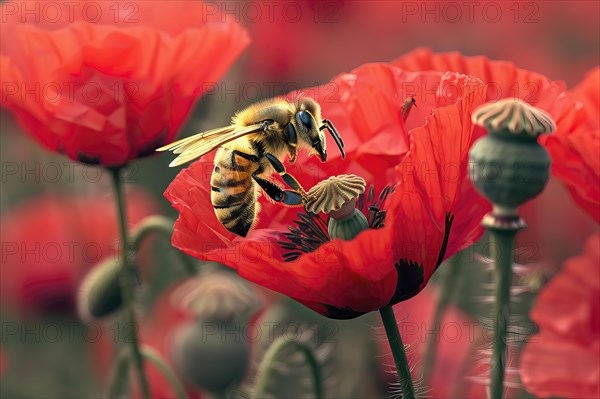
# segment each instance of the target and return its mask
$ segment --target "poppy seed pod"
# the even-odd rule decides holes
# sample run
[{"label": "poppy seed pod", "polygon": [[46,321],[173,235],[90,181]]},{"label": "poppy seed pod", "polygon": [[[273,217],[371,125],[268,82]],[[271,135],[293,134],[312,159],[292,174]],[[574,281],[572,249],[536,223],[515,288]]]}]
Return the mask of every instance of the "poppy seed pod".
[{"label": "poppy seed pod", "polygon": [[251,317],[261,306],[261,298],[249,284],[230,271],[217,269],[202,273],[186,282],[173,293],[172,301],[180,307],[190,311],[200,320],[215,322],[243,321]]},{"label": "poppy seed pod", "polygon": [[517,99],[510,98],[493,103],[484,104],[475,110],[471,119],[475,124],[486,127],[489,134],[477,141],[470,151],[469,171],[471,179],[477,190],[494,205],[493,214],[509,218],[516,216],[516,208],[526,201],[541,193],[549,178],[550,158],[546,149],[537,142],[537,138],[540,134],[554,132],[555,125],[550,115]]},{"label": "poppy seed pod", "polygon": [[308,191],[309,200],[306,204],[307,211],[315,213],[323,212],[329,214],[330,218],[328,224],[328,233],[331,238],[338,238],[346,240],[351,240],[361,232],[369,227],[367,219],[362,212],[356,209],[356,199],[365,192],[366,183],[364,179],[358,176],[352,175],[333,176],[320,182]]},{"label": "poppy seed pod", "polygon": [[122,300],[120,286],[120,280],[121,264],[119,260],[111,257],[103,261],[89,272],[83,280],[81,284],[77,302],[78,314],[83,321],[91,320],[103,317],[119,309],[122,304]]},{"label": "poppy seed pod", "polygon": [[[330,217],[328,225],[328,233],[331,238],[337,238],[345,240],[351,240],[369,227],[368,222],[364,214],[356,209],[354,209],[351,214],[347,217],[339,220],[334,217]],[[355,200],[351,200],[350,204],[355,206]]]},{"label": "poppy seed pod", "polygon": [[244,335],[244,328],[238,323],[230,321],[227,322],[193,322],[183,325],[174,333],[171,352],[174,365],[178,371],[186,380],[204,390],[214,393],[222,393],[232,386],[237,385],[244,377],[248,369],[249,355],[249,344]]}]

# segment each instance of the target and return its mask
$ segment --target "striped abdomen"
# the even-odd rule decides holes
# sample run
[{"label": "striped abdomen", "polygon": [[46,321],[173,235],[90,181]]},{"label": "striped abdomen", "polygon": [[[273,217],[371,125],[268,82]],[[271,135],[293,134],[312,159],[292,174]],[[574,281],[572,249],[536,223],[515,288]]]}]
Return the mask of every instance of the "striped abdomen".
[{"label": "striped abdomen", "polygon": [[222,146],[215,155],[214,167],[211,178],[211,201],[214,207],[216,216],[226,229],[235,234],[245,237],[255,222],[258,209],[255,183],[251,175],[259,168],[259,163],[255,161],[256,156]]}]

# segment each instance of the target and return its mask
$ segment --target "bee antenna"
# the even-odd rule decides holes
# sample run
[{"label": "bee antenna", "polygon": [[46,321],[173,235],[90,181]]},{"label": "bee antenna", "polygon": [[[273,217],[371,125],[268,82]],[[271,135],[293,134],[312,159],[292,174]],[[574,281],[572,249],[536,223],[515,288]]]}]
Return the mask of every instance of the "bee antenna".
[{"label": "bee antenna", "polygon": [[345,158],[344,145],[343,140],[337,131],[335,127],[331,121],[327,119],[323,119],[324,126],[323,124],[318,130],[322,130],[327,129],[333,138],[337,145],[341,153],[342,159]]}]

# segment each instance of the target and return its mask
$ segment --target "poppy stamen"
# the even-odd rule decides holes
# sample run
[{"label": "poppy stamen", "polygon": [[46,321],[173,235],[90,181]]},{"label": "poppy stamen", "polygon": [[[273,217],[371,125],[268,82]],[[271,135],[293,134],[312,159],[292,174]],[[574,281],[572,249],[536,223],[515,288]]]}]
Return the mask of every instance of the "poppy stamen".
[{"label": "poppy stamen", "polygon": [[[340,184],[340,178],[343,178],[344,184],[353,186],[354,190],[346,190],[344,196],[338,197],[322,187],[317,189],[313,188],[309,192],[320,192],[322,198],[313,197],[313,201],[305,207],[305,211],[298,213],[298,220],[293,220],[294,226],[289,226],[289,232],[283,233],[285,240],[277,242],[285,252],[283,256],[286,261],[292,261],[298,258],[303,254],[314,252],[322,245],[332,240],[328,230],[329,218],[336,216],[331,214],[339,213],[343,206],[341,198],[355,198],[355,208],[366,217],[369,229],[382,228],[386,217],[385,202],[389,195],[394,192],[395,186],[386,185],[377,196],[373,185],[370,186],[366,193],[360,187],[359,181],[350,175],[335,176],[320,183],[322,186],[326,184]],[[327,218],[323,218],[320,213],[310,212],[314,210],[320,212],[324,211],[327,207]],[[364,188],[364,180],[359,178],[362,182]]]}]

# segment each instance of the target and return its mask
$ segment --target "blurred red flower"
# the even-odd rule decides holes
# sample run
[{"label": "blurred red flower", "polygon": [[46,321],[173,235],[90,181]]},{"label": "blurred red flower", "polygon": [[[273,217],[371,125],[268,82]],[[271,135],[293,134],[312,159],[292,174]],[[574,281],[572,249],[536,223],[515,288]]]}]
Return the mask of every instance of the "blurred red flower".
[{"label": "blurred red flower", "polygon": [[0,378],[3,375],[6,367],[6,357],[4,352],[1,347],[0,350]]},{"label": "blurred red flower", "polygon": [[[174,246],[193,256],[234,267],[242,277],[290,297],[331,318],[351,318],[412,297],[424,288],[436,268],[444,259],[478,239],[482,232],[479,222],[488,207],[474,191],[466,175],[467,152],[474,139],[470,113],[484,99],[484,87],[478,79],[454,73],[422,72],[410,73],[386,64],[367,64],[351,72],[340,75],[329,84],[304,91],[322,104],[324,116],[333,120],[345,141],[348,156],[345,161],[332,154],[331,161],[315,170],[316,161],[299,160],[290,171],[305,170],[297,176],[305,188],[332,174],[357,173],[380,190],[387,184],[396,184],[395,192],[388,196],[385,226],[362,233],[352,241],[330,240],[326,233],[314,252],[304,254],[289,262],[289,250],[283,249],[281,242],[287,240],[284,232],[296,216],[297,210],[266,203],[261,212],[258,225],[245,239],[230,234],[215,218],[207,188],[212,166],[203,159],[182,171],[166,190],[165,195],[180,213],[172,240]],[[419,107],[412,110],[405,125],[402,120],[402,103],[413,94]],[[418,89],[426,86],[429,91]]]},{"label": "blurred red flower", "polygon": [[600,66],[587,73],[583,81],[571,91],[572,96],[583,104],[583,111],[586,120],[573,133],[563,135],[560,131],[546,139],[546,145],[553,158],[552,173],[566,185],[576,203],[590,215],[596,222],[600,223],[600,98]]},{"label": "blurred red flower", "polygon": [[[89,269],[104,258],[110,256],[115,256],[118,250],[117,242],[118,236],[115,204],[112,196],[55,194],[34,198],[4,212],[0,226],[2,241],[2,259],[1,263],[0,296],[3,308],[25,312],[65,311],[74,314],[76,296],[79,283]],[[127,210],[132,224],[157,211],[157,207],[153,198],[141,190],[130,190]]]},{"label": "blurred red flower", "polygon": [[[510,62],[490,60],[482,56],[466,57],[457,52],[432,54],[431,50],[421,48],[396,59],[393,64],[408,70],[430,70],[458,72],[478,77],[489,85],[485,101],[494,101],[508,97],[519,98],[550,113],[555,121],[558,130],[553,134],[541,136],[540,141],[548,150],[552,159],[552,173],[566,185],[577,203],[585,209],[596,221],[600,223],[600,188],[598,184],[600,177],[600,135],[598,131],[599,88],[598,83],[598,70],[590,72],[585,80],[573,91],[572,96],[565,93],[566,87],[563,82],[554,82],[542,75],[518,68]],[[584,109],[578,106],[575,99],[581,100],[585,105]]]},{"label": "blurred red flower", "polygon": [[530,315],[531,319],[539,325],[539,333],[530,338],[523,351],[520,361],[521,380],[529,392],[541,397],[590,398],[600,396],[600,267],[600,234],[597,233],[587,240],[584,253],[565,262],[562,270],[540,293]]},{"label": "blurred red flower", "polygon": [[[4,40],[0,60],[2,73],[0,93],[2,105],[11,110],[24,129],[48,149],[64,153],[74,160],[108,166],[120,166],[135,158],[146,156],[163,144],[172,141],[198,98],[204,94],[207,82],[214,82],[221,77],[249,42],[246,31],[236,23],[220,21],[217,15],[206,16],[202,2],[178,2],[165,7],[159,2],[140,2],[114,3],[100,14],[105,16],[98,24],[76,19],[70,24],[63,18],[55,24],[44,23],[39,27],[34,24],[23,23],[8,12],[12,3],[3,4],[3,10],[10,18],[2,27],[4,37],[10,37],[9,41]],[[128,19],[126,13],[116,14],[115,7],[141,11]]]}]

